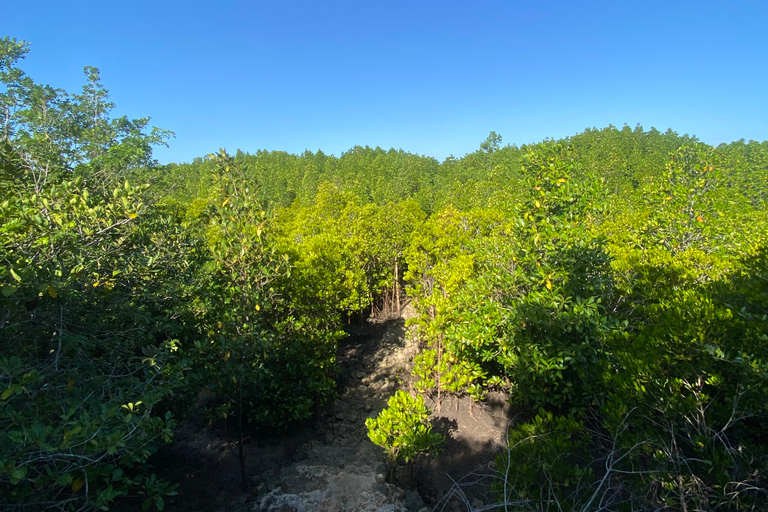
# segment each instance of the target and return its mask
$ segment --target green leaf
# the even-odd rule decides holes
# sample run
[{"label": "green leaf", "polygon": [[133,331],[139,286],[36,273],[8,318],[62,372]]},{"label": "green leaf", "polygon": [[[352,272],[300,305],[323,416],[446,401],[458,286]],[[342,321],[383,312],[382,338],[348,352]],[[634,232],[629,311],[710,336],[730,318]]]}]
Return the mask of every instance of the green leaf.
[{"label": "green leaf", "polygon": [[63,473],[65,474],[60,474],[56,475],[55,480],[56,484],[60,486],[67,486],[71,484],[73,479],[70,473]]},{"label": "green leaf", "polygon": [[74,481],[71,486],[71,488],[73,492],[77,492],[83,487],[85,482],[83,477],[81,476],[74,480]]},{"label": "green leaf", "polygon": [[28,466],[21,466],[14,469],[11,473],[11,480],[14,485],[19,483],[19,481],[26,477],[28,470]]}]

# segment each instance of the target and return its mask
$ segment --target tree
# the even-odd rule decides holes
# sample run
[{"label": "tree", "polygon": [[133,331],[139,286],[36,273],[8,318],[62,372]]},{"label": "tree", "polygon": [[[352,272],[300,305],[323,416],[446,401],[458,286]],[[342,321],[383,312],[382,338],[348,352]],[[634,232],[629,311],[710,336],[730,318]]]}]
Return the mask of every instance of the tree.
[{"label": "tree", "polygon": [[242,166],[222,149],[219,153],[208,155],[216,164],[217,174],[215,178],[216,193],[205,213],[204,235],[210,257],[198,278],[200,293],[193,307],[202,321],[201,329],[208,334],[209,340],[196,340],[195,347],[203,372],[197,376],[198,380],[212,386],[226,400],[220,412],[226,420],[229,409],[234,409],[238,427],[238,446],[243,490],[248,490],[248,481],[243,443],[245,416],[251,396],[247,391],[261,379],[270,345],[276,342],[275,335],[263,319],[280,299],[274,288],[275,281],[283,274],[289,272],[287,260],[278,256],[267,240],[268,219],[258,203],[253,200],[249,188],[253,186],[245,176]]},{"label": "tree", "polygon": [[109,101],[108,92],[101,83],[99,69],[87,66],[84,70],[87,81],[81,94],[77,95],[45,85],[38,85],[16,65],[29,51],[29,44],[5,36],[0,42],[0,81],[6,88],[0,95],[0,122],[4,136],[10,139],[23,154],[29,165],[31,175],[38,193],[50,179],[55,180],[73,176],[81,176],[91,188],[101,188],[101,192],[108,192],[125,179],[129,172],[138,168],[156,165],[152,155],[152,146],[165,144],[174,133],[156,128],[148,129],[149,118],[129,120],[126,116],[110,119],[114,104]]},{"label": "tree", "polygon": [[79,503],[99,507],[143,485],[150,485],[145,490],[162,508],[162,496],[170,489],[140,468],[159,443],[171,439],[172,416],[153,410],[172,388],[163,371],[174,343],[148,343],[142,334],[132,338],[117,334],[114,329],[131,325],[125,332],[145,332],[152,323],[134,306],[138,290],[122,288],[124,280],[138,280],[155,270],[150,260],[134,267],[140,249],[131,243],[132,222],[142,210],[138,197],[142,188],[127,184],[116,189],[109,199],[89,190],[80,178],[47,185],[36,195],[23,158],[6,139],[2,152],[0,188],[10,193],[0,208],[0,284],[2,288],[0,315],[4,319],[0,337],[3,354],[0,363],[2,446],[0,453],[0,481],[5,481],[2,500],[9,503],[40,503],[50,506]]},{"label": "tree", "polygon": [[[4,194],[0,210],[0,345],[2,352],[0,363],[0,499],[3,503],[50,508],[104,508],[117,497],[143,492],[146,504],[163,508],[163,496],[173,489],[148,471],[147,458],[172,436],[173,418],[169,411],[158,410],[160,402],[170,395],[174,377],[166,371],[176,345],[172,339],[154,337],[158,318],[147,314],[144,290],[132,284],[148,280],[157,268],[148,246],[142,245],[137,227],[149,213],[143,198],[146,187],[121,180],[98,187],[85,175],[74,176],[77,165],[90,165],[95,153],[76,153],[84,145],[107,152],[120,149],[124,140],[100,139],[92,132],[77,132],[86,126],[77,116],[80,101],[59,90],[36,84],[15,65],[26,54],[27,45],[5,37],[0,43],[0,77],[6,88],[0,95],[4,138],[0,143],[0,190]],[[140,131],[131,136],[142,143],[143,162],[151,161],[151,145],[158,141]]]},{"label": "tree", "polygon": [[489,135],[485,141],[480,144],[480,148],[488,154],[492,154],[500,149],[500,146],[502,139],[501,135],[497,135],[495,131],[491,131]]}]

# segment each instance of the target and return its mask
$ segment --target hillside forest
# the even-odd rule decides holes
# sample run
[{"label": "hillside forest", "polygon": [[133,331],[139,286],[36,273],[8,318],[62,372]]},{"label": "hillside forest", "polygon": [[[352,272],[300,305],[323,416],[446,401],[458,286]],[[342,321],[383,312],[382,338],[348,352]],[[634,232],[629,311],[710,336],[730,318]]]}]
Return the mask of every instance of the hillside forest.
[{"label": "hillside forest", "polygon": [[[227,420],[240,435],[280,432],[310,418],[336,394],[337,348],[347,326],[374,316],[397,316],[407,302],[417,311],[408,328],[421,347],[414,361],[414,392],[441,401],[454,395],[481,402],[488,392],[501,392],[529,414],[510,427],[508,449],[497,457],[497,499],[509,510],[767,510],[768,498],[768,142],[740,141],[713,147],[687,135],[628,126],[586,130],[571,137],[521,146],[505,145],[494,131],[472,154],[443,161],[394,149],[354,147],[343,154],[217,151],[187,163],[159,165],[151,150],[170,141],[173,132],[151,127],[149,118],[112,117],[113,106],[96,68],[86,66],[83,90],[72,93],[36,82],[21,69],[29,45],[8,37],[0,40],[0,394],[0,507],[4,510],[105,510],[127,497],[140,497],[144,509],[162,510],[174,487],[154,472],[151,455],[174,438],[174,429],[190,415],[202,390],[218,397],[207,416]],[[420,439],[384,437],[381,443],[418,453]]]}]

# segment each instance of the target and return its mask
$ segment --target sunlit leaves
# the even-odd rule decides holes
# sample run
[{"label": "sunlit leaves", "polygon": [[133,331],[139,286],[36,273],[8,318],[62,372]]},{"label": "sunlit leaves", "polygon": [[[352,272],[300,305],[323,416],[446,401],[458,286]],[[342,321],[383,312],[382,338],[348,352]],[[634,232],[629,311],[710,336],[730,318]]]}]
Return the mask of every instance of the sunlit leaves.
[{"label": "sunlit leaves", "polygon": [[368,430],[368,436],[374,444],[383,447],[392,465],[402,460],[407,463],[414,461],[418,456],[438,450],[444,442],[443,436],[437,433],[433,433],[429,418],[430,412],[425,405],[422,396],[414,397],[404,391],[397,391],[388,401],[388,407],[382,410],[376,418],[367,418],[366,423]]}]

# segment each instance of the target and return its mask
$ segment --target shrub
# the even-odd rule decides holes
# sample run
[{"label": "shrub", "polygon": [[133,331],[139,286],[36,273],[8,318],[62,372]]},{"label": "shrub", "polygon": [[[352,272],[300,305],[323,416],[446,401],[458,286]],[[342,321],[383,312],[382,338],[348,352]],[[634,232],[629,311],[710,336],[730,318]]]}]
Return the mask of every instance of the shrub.
[{"label": "shrub", "polygon": [[441,434],[432,432],[432,427],[429,421],[430,410],[426,406],[421,396],[414,397],[404,391],[398,391],[388,400],[388,407],[382,410],[377,418],[368,418],[365,423],[368,428],[368,436],[373,443],[384,448],[390,463],[390,480],[397,462],[402,461],[409,465],[420,455],[438,450],[444,442],[444,438]]}]

